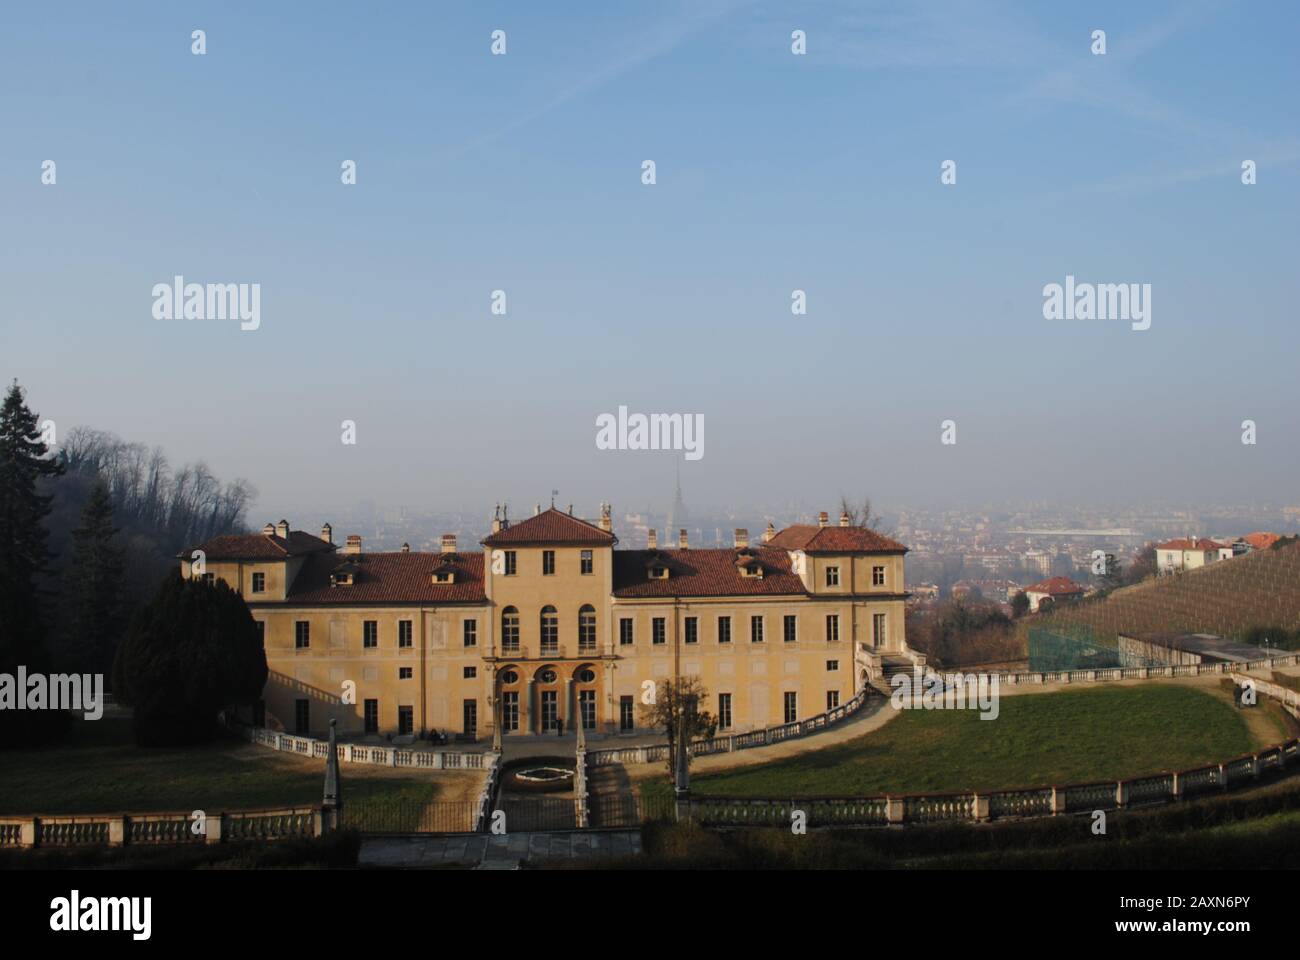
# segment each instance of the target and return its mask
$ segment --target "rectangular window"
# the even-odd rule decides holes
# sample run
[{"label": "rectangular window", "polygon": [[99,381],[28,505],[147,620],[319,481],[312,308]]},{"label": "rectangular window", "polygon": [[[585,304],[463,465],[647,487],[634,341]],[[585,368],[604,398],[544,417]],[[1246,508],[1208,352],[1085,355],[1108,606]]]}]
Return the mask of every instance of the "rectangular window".
[{"label": "rectangular window", "polygon": [[839,660],[826,660],[826,670],[829,672],[834,672],[839,670]]},{"label": "rectangular window", "polygon": [[504,575],[513,577],[516,573],[517,563],[517,556],[516,551],[505,551],[504,556]]},{"label": "rectangular window", "polygon": [[762,615],[753,615],[751,618],[751,643],[764,643],[764,621]]},{"label": "rectangular window", "polygon": [[661,617],[652,618],[652,645],[663,645],[666,641],[666,619]]},{"label": "rectangular window", "polygon": [[408,680],[413,678],[413,667],[399,667],[399,680]]},{"label": "rectangular window", "polygon": [[596,692],[592,690],[580,690],[578,699],[580,715],[583,729],[588,730],[594,730],[596,726]]},{"label": "rectangular window", "polygon": [[825,582],[827,587],[831,587],[838,586],[840,582],[840,571],[838,566],[827,566],[825,570]]},{"label": "rectangular window", "polygon": [[265,641],[265,629],[266,623],[262,620],[255,621],[259,640],[264,647]]},{"label": "rectangular window", "polygon": [[873,646],[878,647],[885,646],[887,639],[886,618],[886,614],[879,613],[873,615]]},{"label": "rectangular window", "polygon": [[257,572],[253,572],[251,579],[251,588],[253,593],[261,593],[265,592],[265,573]]},{"label": "rectangular window", "polygon": [[399,632],[399,648],[411,648],[413,644],[413,621],[409,620],[401,620],[398,622]]},{"label": "rectangular window", "polygon": [[477,675],[477,670],[476,666],[467,666],[463,668],[463,679],[474,679]]},{"label": "rectangular window", "polygon": [[555,550],[542,550],[542,575],[553,575],[555,572]]},{"label": "rectangular window", "polygon": [[788,691],[784,693],[784,723],[790,723],[794,722],[798,719],[797,700],[797,693],[793,691]]},{"label": "rectangular window", "polygon": [[310,644],[310,625],[308,621],[295,621],[295,649],[302,649],[308,648]]},{"label": "rectangular window", "polygon": [[873,566],[872,571],[872,580],[873,586],[885,586],[885,566]]},{"label": "rectangular window", "polygon": [[547,691],[543,690],[541,696],[542,732],[556,732],[558,728],[558,692],[553,690]]},{"label": "rectangular window", "polygon": [[309,734],[310,728],[310,701],[307,699],[297,699],[295,702],[295,732],[299,735],[305,736]]},{"label": "rectangular window", "polygon": [[839,690],[829,690],[826,695],[826,707],[828,711],[835,709],[839,706]]},{"label": "rectangular window", "polygon": [[377,621],[368,620],[363,622],[363,648],[372,648],[377,647]]},{"label": "rectangular window", "polygon": [[472,738],[476,738],[477,734],[477,720],[478,716],[477,703],[477,699],[467,699],[463,701],[463,734],[467,737]]},{"label": "rectangular window", "polygon": [[621,618],[619,624],[620,645],[632,645],[634,642],[634,620],[631,618]]},{"label": "rectangular window", "polygon": [[367,734],[374,734],[378,733],[379,725],[379,701],[376,699],[366,699],[364,702],[364,732]]},{"label": "rectangular window", "polygon": [[635,726],[634,703],[634,698],[631,696],[620,696],[620,731],[632,731]]},{"label": "rectangular window", "polygon": [[413,734],[413,707],[409,705],[399,705],[398,712],[398,735],[403,736]]},{"label": "rectangular window", "polygon": [[837,642],[839,639],[839,614],[830,614],[826,616],[826,642]]},{"label": "rectangular window", "polygon": [[468,619],[463,622],[463,646],[468,647],[473,647],[477,645],[477,623],[476,619]]},{"label": "rectangular window", "polygon": [[593,573],[593,552],[590,550],[582,550],[580,556],[580,572],[584,575],[589,575]]},{"label": "rectangular window", "polygon": [[731,620],[730,616],[719,616],[718,621],[718,644],[731,644]]},{"label": "rectangular window", "polygon": [[719,729],[725,730],[731,728],[732,724],[732,702],[730,693],[720,693],[718,696],[718,721]]},{"label": "rectangular window", "polygon": [[698,643],[698,617],[691,616],[684,619],[684,630],[685,636],[683,641],[687,644],[694,644]]},{"label": "rectangular window", "polygon": [[513,732],[519,730],[519,693],[515,691],[509,691],[502,694],[502,724],[503,732]]},{"label": "rectangular window", "polygon": [[797,639],[797,619],[796,615],[785,615],[783,619],[783,638],[785,643],[794,643]]}]

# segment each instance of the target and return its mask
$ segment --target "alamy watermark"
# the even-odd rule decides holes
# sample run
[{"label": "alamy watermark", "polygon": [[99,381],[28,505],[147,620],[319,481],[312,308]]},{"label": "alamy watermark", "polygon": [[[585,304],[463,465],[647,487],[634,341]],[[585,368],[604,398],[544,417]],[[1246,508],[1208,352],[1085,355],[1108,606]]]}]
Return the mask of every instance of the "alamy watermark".
[{"label": "alamy watermark", "polygon": [[19,665],[16,674],[0,673],[0,710],[81,710],[86,720],[99,720],[103,714],[103,674],[28,674],[25,666]]},{"label": "alamy watermark", "polygon": [[958,710],[966,709],[980,711],[980,720],[993,720],[999,716],[999,677],[995,674],[941,674],[932,670],[914,667],[911,675],[900,671],[889,678],[892,689],[891,704],[895,709]]},{"label": "alamy watermark", "polygon": [[657,414],[628,413],[627,406],[619,405],[617,414],[601,413],[596,418],[597,432],[595,442],[598,450],[683,450],[687,461],[700,460],[704,454],[704,422],[702,414]]},{"label": "alamy watermark", "polygon": [[1145,331],[1151,327],[1151,283],[1094,284],[1087,282],[1076,283],[1074,275],[1066,275],[1065,284],[1049,283],[1043,287],[1043,318],[1050,320],[1089,320],[1094,319],[1132,321],[1132,330]]},{"label": "alamy watermark", "polygon": [[260,283],[186,283],[182,275],[175,275],[171,284],[159,283],[153,286],[151,293],[154,299],[152,315],[157,320],[172,320],[239,319],[241,331],[257,330],[260,326]]}]

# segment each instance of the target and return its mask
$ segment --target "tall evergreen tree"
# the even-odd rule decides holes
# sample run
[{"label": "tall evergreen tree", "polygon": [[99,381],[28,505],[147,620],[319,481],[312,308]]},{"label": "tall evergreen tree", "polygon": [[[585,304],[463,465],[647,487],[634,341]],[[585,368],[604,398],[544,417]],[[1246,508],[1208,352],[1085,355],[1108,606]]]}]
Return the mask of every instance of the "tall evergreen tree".
[{"label": "tall evergreen tree", "polygon": [[113,506],[107,485],[101,479],[94,486],[82,511],[80,526],[72,531],[71,563],[65,573],[64,600],[69,606],[64,647],[70,657],[66,667],[77,672],[109,673],[115,649],[123,630],[123,551],[115,541],[116,529],[113,522]]},{"label": "tall evergreen tree", "polygon": [[[62,462],[49,457],[50,451],[43,439],[37,415],[26,405],[22,390],[15,380],[0,407],[0,672],[13,674],[21,664],[31,673],[48,671],[49,662],[45,644],[45,632],[37,590],[37,579],[46,571],[49,558],[44,523],[52,497],[39,493],[39,481],[62,474]],[[57,717],[24,711],[4,711],[0,713],[0,742],[29,743],[43,739],[61,726]]]},{"label": "tall evergreen tree", "polygon": [[112,687],[117,700],[133,708],[133,730],[137,743],[148,746],[173,746],[201,742],[213,736],[218,710],[229,705],[253,703],[260,695],[269,675],[261,636],[244,600],[223,581],[210,584],[201,579],[185,579],[174,571],[164,580],[153,600],[137,611],[114,659]]}]

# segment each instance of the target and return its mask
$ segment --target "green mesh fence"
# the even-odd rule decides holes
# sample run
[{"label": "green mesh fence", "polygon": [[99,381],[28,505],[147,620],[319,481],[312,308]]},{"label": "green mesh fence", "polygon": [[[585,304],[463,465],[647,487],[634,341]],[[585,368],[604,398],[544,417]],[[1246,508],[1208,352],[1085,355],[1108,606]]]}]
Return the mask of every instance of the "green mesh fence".
[{"label": "green mesh fence", "polygon": [[1149,666],[1158,665],[1157,661],[1121,653],[1117,648],[1104,646],[1096,642],[1092,626],[1087,624],[1059,623],[1048,626],[1030,627],[1028,638],[1029,670],[1033,672],[1047,672]]}]

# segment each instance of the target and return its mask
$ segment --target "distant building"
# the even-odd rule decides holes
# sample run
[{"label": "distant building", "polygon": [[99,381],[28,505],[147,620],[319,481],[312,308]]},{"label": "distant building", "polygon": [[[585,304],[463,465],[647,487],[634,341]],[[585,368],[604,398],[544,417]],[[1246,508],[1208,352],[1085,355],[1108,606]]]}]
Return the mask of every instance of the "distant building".
[{"label": "distant building", "polygon": [[1158,573],[1165,574],[1202,567],[1221,559],[1222,544],[1207,538],[1174,539],[1156,546],[1156,564]]},{"label": "distant building", "polygon": [[1217,635],[1202,633],[1144,633],[1131,636],[1118,635],[1118,648],[1122,658],[1135,658],[1139,661],[1175,665],[1192,665],[1204,663],[1235,663],[1268,659],[1278,653],[1263,648],[1226,639]]},{"label": "distant building", "polygon": [[1063,576],[1055,576],[1030,586],[1024,591],[1029,601],[1029,610],[1036,613],[1044,600],[1049,600],[1054,603],[1070,600],[1076,600],[1082,597],[1085,591],[1084,587]]}]

